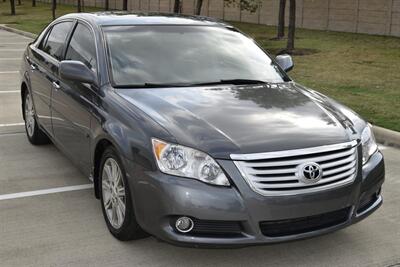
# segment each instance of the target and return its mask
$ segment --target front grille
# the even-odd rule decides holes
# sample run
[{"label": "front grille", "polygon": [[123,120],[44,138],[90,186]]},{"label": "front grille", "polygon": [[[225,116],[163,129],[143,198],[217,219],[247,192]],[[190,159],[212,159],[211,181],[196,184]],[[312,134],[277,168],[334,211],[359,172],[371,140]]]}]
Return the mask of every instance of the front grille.
[{"label": "front grille", "polygon": [[260,222],[260,229],[263,235],[270,237],[277,237],[286,236],[305,233],[323,229],[335,226],[344,223],[348,220],[350,212],[350,208],[346,208],[339,210],[335,211],[318,215],[311,216],[299,218],[282,220],[272,221],[268,221]]},{"label": "front grille", "polygon": [[242,231],[240,222],[234,221],[225,221],[209,220],[205,220],[193,219],[194,223],[194,228],[189,234],[193,235],[204,236],[215,236],[222,235],[226,237],[229,236],[237,236],[242,234]]},{"label": "front grille", "polygon": [[[263,153],[253,154],[232,154],[231,156],[242,175],[253,190],[258,193],[266,196],[299,194],[304,193],[313,192],[340,186],[353,182],[356,176],[358,163],[357,146],[357,141],[347,143],[302,149]],[[322,170],[322,174],[319,180],[315,182],[309,182],[300,178],[301,166],[310,163],[317,163]]]}]

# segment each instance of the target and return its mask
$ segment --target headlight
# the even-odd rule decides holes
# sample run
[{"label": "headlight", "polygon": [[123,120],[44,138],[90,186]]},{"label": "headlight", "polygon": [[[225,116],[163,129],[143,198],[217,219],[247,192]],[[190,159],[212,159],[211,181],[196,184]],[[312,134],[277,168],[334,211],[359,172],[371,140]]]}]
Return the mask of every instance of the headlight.
[{"label": "headlight", "polygon": [[363,164],[365,164],[373,154],[377,151],[378,147],[376,143],[374,135],[369,124],[368,124],[363,131],[361,135],[361,139],[363,155],[362,160],[363,160]]},{"label": "headlight", "polygon": [[155,155],[158,167],[163,173],[195,179],[211,184],[216,185],[229,186],[230,184],[222,169],[214,159],[208,155],[200,151],[187,147],[175,144],[171,144],[157,139],[152,139],[153,151]]}]

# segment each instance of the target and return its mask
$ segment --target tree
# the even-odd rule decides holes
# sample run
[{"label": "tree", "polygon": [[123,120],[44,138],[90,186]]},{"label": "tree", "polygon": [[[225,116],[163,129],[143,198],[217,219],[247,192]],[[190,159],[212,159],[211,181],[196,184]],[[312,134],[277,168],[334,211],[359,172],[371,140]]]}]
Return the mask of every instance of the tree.
[{"label": "tree", "polygon": [[284,38],[285,34],[285,14],[286,4],[286,0],[280,0],[279,11],[278,23],[277,32],[277,39],[281,39]]},{"label": "tree", "polygon": [[82,5],[81,0],[77,0],[77,11],[79,14],[82,10]]},{"label": "tree", "polygon": [[174,8],[173,12],[176,13],[181,13],[181,4],[180,0],[175,0],[174,3]]},{"label": "tree", "polygon": [[260,7],[261,3],[262,0],[224,0],[224,3],[225,5],[230,7],[231,6],[239,7],[240,10],[244,11],[248,11],[252,13],[256,12],[259,7]]},{"label": "tree", "polygon": [[32,0],[32,7],[36,7],[36,0]]},{"label": "tree", "polygon": [[18,6],[22,5],[21,4],[21,0],[18,0],[17,3]]},{"label": "tree", "polygon": [[11,10],[11,15],[16,15],[15,8],[15,0],[10,0]]},{"label": "tree", "polygon": [[296,0],[290,0],[289,22],[288,38],[287,45],[287,52],[290,53],[294,50],[295,35],[296,19]]},{"label": "tree", "polygon": [[105,10],[109,10],[109,0],[105,0]]},{"label": "tree", "polygon": [[197,0],[196,5],[195,11],[195,15],[199,15],[201,14],[201,10],[203,2],[203,0]]},{"label": "tree", "polygon": [[56,17],[55,10],[56,12],[56,7],[57,5],[56,0],[52,0],[52,17],[54,21]]},{"label": "tree", "polygon": [[124,11],[128,10],[128,0],[123,0],[123,10],[126,10]]},{"label": "tree", "polygon": [[[296,0],[290,0],[289,19],[289,27],[287,45],[285,52],[288,53],[292,53],[294,49],[295,34],[296,20]],[[254,13],[259,8],[261,4],[260,0],[224,0],[224,2],[227,6],[238,5],[240,9]],[[279,23],[281,23],[281,19],[283,19],[283,26],[284,24],[284,14],[285,8],[283,8],[283,4],[281,0],[280,5],[280,12],[283,11],[283,15],[280,14]],[[279,36],[279,32],[277,35]]]}]

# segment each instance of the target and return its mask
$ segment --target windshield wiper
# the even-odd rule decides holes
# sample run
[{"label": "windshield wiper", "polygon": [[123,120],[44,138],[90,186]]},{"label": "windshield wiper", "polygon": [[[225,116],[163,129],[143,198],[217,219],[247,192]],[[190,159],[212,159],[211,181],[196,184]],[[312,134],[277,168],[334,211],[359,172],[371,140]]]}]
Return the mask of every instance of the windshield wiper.
[{"label": "windshield wiper", "polygon": [[249,79],[221,79],[223,80],[213,82],[199,83],[194,83],[190,85],[195,86],[212,85],[227,84],[239,85],[258,84],[266,84],[269,82],[259,80]]},{"label": "windshield wiper", "polygon": [[145,83],[141,84],[135,84],[119,85],[115,85],[114,88],[157,88],[176,87],[182,87],[193,86],[189,83]]},{"label": "windshield wiper", "polygon": [[215,85],[230,84],[237,85],[258,84],[266,84],[267,82],[259,80],[247,79],[221,79],[223,80],[213,82],[195,83],[150,83],[138,84],[120,85],[116,85],[113,87],[118,88],[157,88],[178,87],[202,86],[211,85]]}]

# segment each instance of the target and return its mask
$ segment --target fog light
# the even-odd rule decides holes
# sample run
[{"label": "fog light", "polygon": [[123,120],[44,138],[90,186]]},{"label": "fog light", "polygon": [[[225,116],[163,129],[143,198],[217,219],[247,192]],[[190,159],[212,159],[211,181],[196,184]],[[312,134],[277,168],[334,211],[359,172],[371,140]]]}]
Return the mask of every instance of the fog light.
[{"label": "fog light", "polygon": [[185,233],[189,232],[193,229],[194,225],[194,224],[192,219],[188,217],[181,217],[177,219],[175,225],[176,229],[180,232]]}]

